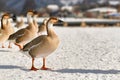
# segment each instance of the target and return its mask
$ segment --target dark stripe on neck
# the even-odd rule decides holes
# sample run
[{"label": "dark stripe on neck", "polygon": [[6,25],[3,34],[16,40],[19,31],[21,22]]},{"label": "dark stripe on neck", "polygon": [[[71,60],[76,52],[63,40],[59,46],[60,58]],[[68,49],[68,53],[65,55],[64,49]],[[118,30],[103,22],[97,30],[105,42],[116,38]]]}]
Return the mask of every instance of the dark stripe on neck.
[{"label": "dark stripe on neck", "polygon": [[3,24],[3,17],[5,16],[2,16],[1,21],[1,29],[4,29]]},{"label": "dark stripe on neck", "polygon": [[47,35],[49,35],[48,23],[49,23],[50,19],[47,21],[46,29],[47,31]]}]

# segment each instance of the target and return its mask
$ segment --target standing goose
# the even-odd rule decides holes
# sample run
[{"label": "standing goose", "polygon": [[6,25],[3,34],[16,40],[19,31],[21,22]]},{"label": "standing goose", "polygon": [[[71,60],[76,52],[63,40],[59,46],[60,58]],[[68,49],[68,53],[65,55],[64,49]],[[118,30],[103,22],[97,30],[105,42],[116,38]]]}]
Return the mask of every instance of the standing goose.
[{"label": "standing goose", "polygon": [[20,16],[20,18],[17,18],[16,24],[15,27],[20,28],[24,25],[23,16]]},{"label": "standing goose", "polygon": [[50,17],[52,18],[49,18],[46,24],[47,35],[43,35],[39,36],[27,44],[23,47],[23,51],[28,51],[29,49],[29,54],[32,58],[32,65],[31,70],[35,70],[34,71],[38,70],[38,69],[34,67],[34,59],[37,57],[42,57],[43,59],[43,65],[41,69],[42,70],[46,70],[50,69],[46,67],[45,64],[45,58],[49,55],[54,51],[56,50],[59,44],[59,39],[55,32],[54,33],[53,24],[57,22],[62,22],[62,21],[55,17]]},{"label": "standing goose", "polygon": [[[10,34],[9,40],[14,40],[23,35],[25,31],[30,27],[28,26],[25,28],[23,28],[17,31],[11,35]],[[33,15],[33,11],[28,11],[27,14],[27,20],[29,24],[30,22],[30,20],[29,20]]]},{"label": "standing goose", "polygon": [[[1,21],[1,25],[0,38],[0,43],[2,43],[2,48],[4,48],[4,42],[6,42],[11,34],[14,32],[14,29],[13,29],[11,24],[10,15],[6,13],[2,16]],[[8,47],[9,49],[10,47],[10,42]]]},{"label": "standing goose", "polygon": [[48,18],[44,19],[43,23],[38,27],[38,35],[47,35],[46,27],[46,23],[48,19],[46,19]]},{"label": "standing goose", "polygon": [[34,38],[35,38],[36,34],[37,36],[38,29],[38,25],[36,21],[36,14],[34,15],[35,14],[31,11],[30,10],[27,14],[28,22],[28,27],[26,28],[24,28],[18,31],[10,36],[9,39],[15,39],[15,45],[19,46],[20,49],[22,49],[25,44],[29,42]]}]

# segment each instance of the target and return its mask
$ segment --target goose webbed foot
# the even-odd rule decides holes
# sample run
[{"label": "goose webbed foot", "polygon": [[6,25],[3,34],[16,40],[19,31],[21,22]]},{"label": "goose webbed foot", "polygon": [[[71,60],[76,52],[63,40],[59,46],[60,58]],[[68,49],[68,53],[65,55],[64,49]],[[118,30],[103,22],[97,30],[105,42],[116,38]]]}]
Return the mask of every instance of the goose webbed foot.
[{"label": "goose webbed foot", "polygon": [[38,69],[33,66],[32,66],[30,70],[31,70],[35,71],[40,70]]},{"label": "goose webbed foot", "polygon": [[42,65],[41,70],[51,70],[51,69],[44,66],[43,67]]}]

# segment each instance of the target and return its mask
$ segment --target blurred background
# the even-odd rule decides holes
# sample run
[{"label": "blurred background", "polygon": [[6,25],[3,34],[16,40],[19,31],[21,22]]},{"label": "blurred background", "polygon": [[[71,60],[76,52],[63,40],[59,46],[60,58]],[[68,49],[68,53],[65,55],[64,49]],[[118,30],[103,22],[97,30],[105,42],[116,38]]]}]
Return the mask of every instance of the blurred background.
[{"label": "blurred background", "polygon": [[[81,19],[86,18],[105,19],[112,19],[119,20],[120,18],[120,0],[18,0],[20,1],[16,0],[0,0],[0,12],[1,16],[4,12],[10,12],[8,13],[14,14],[18,16],[20,15],[24,15],[24,17],[27,11],[32,9],[37,11],[40,15],[40,17],[44,17],[55,16],[65,18],[77,18]],[[120,26],[120,22],[118,21],[112,21],[110,25],[113,23],[119,26]],[[87,24],[91,25],[90,21],[88,20]],[[86,22],[86,20],[82,20],[84,22],[85,22]],[[81,22],[81,20],[79,20],[77,21]],[[66,20],[66,22],[70,22],[68,21]],[[107,21],[104,23],[108,22],[110,21]],[[83,25],[81,26],[84,26],[84,24],[83,22]],[[108,25],[110,24],[106,24],[104,25]],[[68,24],[69,23],[65,24],[68,25]],[[97,25],[96,23],[95,25]]]}]

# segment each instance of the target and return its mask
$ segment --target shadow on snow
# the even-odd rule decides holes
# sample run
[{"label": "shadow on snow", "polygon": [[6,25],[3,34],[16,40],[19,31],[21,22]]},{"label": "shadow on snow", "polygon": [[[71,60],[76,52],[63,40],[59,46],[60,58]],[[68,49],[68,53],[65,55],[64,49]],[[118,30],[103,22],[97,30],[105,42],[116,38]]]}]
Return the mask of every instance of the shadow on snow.
[{"label": "shadow on snow", "polygon": [[22,67],[13,65],[0,65],[0,69],[20,69],[24,71],[31,71],[28,69],[26,69]]},{"label": "shadow on snow", "polygon": [[[110,70],[106,70],[92,69],[62,69],[58,70],[50,70],[53,72],[68,73],[80,73],[85,74],[89,73],[98,74],[119,74],[120,72],[120,70],[116,70],[112,69]],[[22,67],[13,65],[0,65],[0,69],[20,69],[24,71],[31,71],[28,69],[26,69]]]},{"label": "shadow on snow", "polygon": [[92,69],[62,69],[58,70],[53,71],[55,72],[66,73],[81,73],[86,74],[87,73],[100,74],[119,74],[120,72],[120,70],[116,70],[112,69],[110,70],[106,70]]}]

